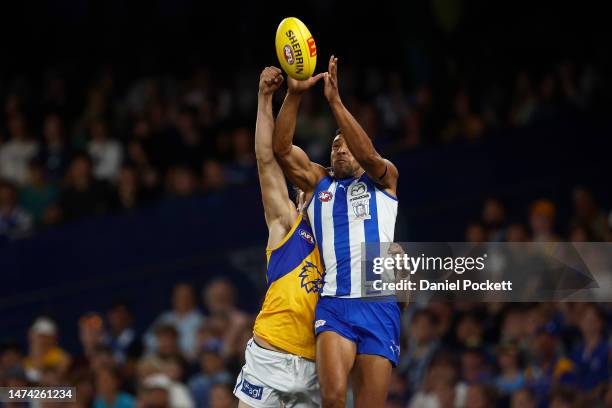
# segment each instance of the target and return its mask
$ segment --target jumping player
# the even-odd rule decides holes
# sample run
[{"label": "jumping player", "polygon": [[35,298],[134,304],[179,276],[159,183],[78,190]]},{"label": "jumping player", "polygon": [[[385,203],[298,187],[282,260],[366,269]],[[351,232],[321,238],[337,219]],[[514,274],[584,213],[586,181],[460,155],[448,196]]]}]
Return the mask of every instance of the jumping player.
[{"label": "jumping player", "polygon": [[260,312],[254,326],[253,337],[248,343],[245,353],[246,362],[237,379],[234,393],[240,401],[239,407],[270,408],[275,407],[320,407],[320,397],[315,364],[315,341],[313,329],[314,310],[323,282],[323,270],[318,249],[310,226],[301,213],[305,200],[304,193],[298,192],[297,206],[290,200],[283,172],[275,159],[272,146],[274,123],[272,108],[272,95],[284,81],[281,71],[274,67],[267,67],[261,73],[259,86],[257,118],[255,136],[255,148],[265,217],[269,232],[267,247],[267,292]]},{"label": "jumping player", "polygon": [[316,357],[323,407],[344,407],[350,374],[357,407],[380,407],[385,405],[392,367],[396,365],[399,355],[400,312],[395,300],[373,301],[362,299],[361,282],[361,243],[393,242],[397,208],[396,190],[398,174],[396,166],[378,154],[367,134],[343,104],[338,91],[337,59],[332,56],[329,61],[328,72],[323,74],[325,84],[324,92],[339,128],[331,148],[331,173],[322,166],[311,161],[302,149],[292,144],[301,95],[320,79],[320,75],[305,81],[288,80],[288,92],[277,118],[274,136],[274,150],[278,161],[291,182],[312,197],[308,207],[308,215],[319,246],[326,271],[324,288],[315,313]]}]

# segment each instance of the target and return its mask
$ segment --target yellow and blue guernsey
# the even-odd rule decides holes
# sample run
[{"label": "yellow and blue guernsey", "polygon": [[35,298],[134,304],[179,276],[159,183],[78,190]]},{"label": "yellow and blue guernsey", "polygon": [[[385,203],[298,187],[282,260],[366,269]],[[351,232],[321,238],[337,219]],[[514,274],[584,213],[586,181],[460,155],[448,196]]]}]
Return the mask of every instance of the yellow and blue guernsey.
[{"label": "yellow and blue guernsey", "polygon": [[291,229],[279,244],[274,248],[266,250],[267,260],[267,279],[268,289],[260,312],[255,322],[254,333],[276,347],[292,354],[315,360],[314,310],[323,286],[324,271],[317,246],[310,225],[299,215]]}]

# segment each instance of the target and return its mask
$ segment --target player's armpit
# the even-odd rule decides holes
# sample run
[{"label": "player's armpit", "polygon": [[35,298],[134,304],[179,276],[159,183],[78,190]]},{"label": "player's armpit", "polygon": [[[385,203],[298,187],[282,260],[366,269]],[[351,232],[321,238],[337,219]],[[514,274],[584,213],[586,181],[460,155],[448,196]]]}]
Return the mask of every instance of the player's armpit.
[{"label": "player's armpit", "polygon": [[299,188],[306,193],[313,192],[320,180],[327,175],[327,170],[322,166],[316,163],[310,161],[307,155],[302,149],[292,144],[289,149],[275,153],[277,159],[285,174],[293,185]]}]

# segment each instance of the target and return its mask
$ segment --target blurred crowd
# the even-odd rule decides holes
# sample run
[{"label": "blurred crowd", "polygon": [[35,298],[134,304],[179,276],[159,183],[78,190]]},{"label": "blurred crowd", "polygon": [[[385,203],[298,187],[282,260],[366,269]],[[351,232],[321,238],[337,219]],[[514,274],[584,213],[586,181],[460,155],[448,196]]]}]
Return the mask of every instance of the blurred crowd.
[{"label": "blurred crowd", "polygon": [[[402,318],[402,351],[399,366],[393,371],[387,408],[561,408],[612,407],[612,385],[610,381],[610,322],[612,311],[609,305],[585,303],[496,303],[441,302],[425,305],[407,305]],[[62,338],[72,333],[61,333],[55,321],[46,316],[39,316],[32,324],[27,335],[27,347],[18,339],[3,342],[0,348],[0,386],[22,387],[35,385],[76,387],[76,401],[68,403],[49,402],[31,403],[32,407],[107,408],[224,408],[237,406],[231,391],[244,360],[244,349],[250,337],[254,316],[236,307],[236,289],[229,280],[217,279],[205,286],[200,298],[190,283],[179,283],[173,288],[170,300],[171,308],[155,317],[144,332],[138,332],[129,302],[118,300],[109,305],[108,310],[87,312],[69,326],[77,331],[81,346],[75,350],[62,349]],[[3,403],[4,408],[23,407],[23,403]]]},{"label": "blurred crowd", "polygon": [[[19,76],[3,79],[0,90],[3,111],[0,115],[0,240],[24,236],[37,229],[98,214],[133,209],[155,200],[211,193],[232,186],[252,182],[256,177],[253,138],[256,97],[257,72],[248,72],[229,78],[203,68],[184,77],[170,76],[118,79],[111,67],[105,67],[85,84],[73,82],[59,71],[48,70],[41,78]],[[474,86],[468,82],[452,84],[408,83],[407,74],[399,71],[355,70],[341,64],[342,95],[348,106],[385,154],[392,155],[424,145],[477,141],[508,129],[575,112],[591,110],[600,104],[603,76],[596,66],[564,61],[547,70],[517,70],[512,77]],[[296,142],[305,148],[313,160],[326,163],[335,125],[322,96],[315,90],[304,97],[296,132]],[[283,99],[280,92],[275,103]]]}]

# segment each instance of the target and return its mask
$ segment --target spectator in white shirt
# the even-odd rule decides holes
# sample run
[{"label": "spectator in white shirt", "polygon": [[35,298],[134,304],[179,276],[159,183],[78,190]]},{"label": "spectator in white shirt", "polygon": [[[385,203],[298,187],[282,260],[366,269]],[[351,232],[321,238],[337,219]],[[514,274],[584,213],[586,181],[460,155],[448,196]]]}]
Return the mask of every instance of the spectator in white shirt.
[{"label": "spectator in white shirt", "polygon": [[24,116],[20,115],[15,115],[9,119],[8,128],[10,135],[10,139],[4,144],[0,146],[0,177],[12,182],[20,186],[27,182],[28,172],[28,164],[37,154],[39,150],[38,143],[30,138],[27,132]]},{"label": "spectator in white shirt", "polygon": [[102,121],[96,120],[90,124],[90,130],[91,140],[88,145],[88,151],[93,161],[94,166],[93,171],[96,178],[101,180],[108,181],[114,180],[118,173],[123,157],[123,152],[121,144],[116,140],[109,138],[108,131],[106,124]]}]

